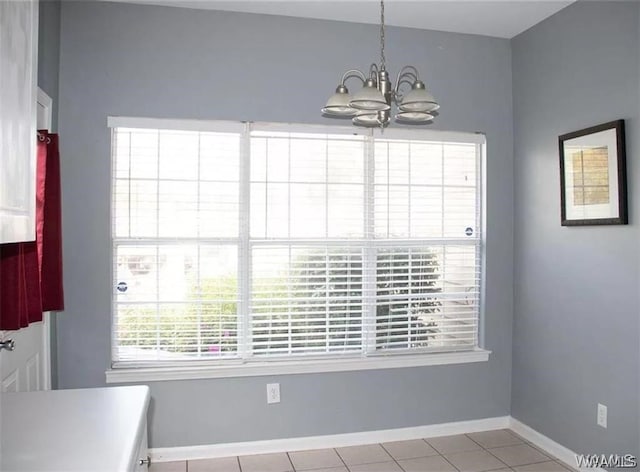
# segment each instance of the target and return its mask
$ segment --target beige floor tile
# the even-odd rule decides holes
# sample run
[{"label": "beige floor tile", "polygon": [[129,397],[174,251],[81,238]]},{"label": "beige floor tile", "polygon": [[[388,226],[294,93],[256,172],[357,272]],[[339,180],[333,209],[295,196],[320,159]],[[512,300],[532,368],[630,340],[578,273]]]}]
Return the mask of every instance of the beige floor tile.
[{"label": "beige floor tile", "polygon": [[403,460],[397,461],[405,472],[457,472],[455,468],[441,456],[432,456],[420,458]]},{"label": "beige floor tile", "polygon": [[239,462],[237,457],[227,457],[225,458],[206,459],[198,460],[188,460],[188,472],[240,472]]},{"label": "beige floor tile", "polygon": [[349,467],[350,472],[403,472],[396,462],[379,462],[377,463],[362,464],[358,465],[350,466]]},{"label": "beige floor tile", "polygon": [[483,448],[480,445],[466,436],[462,434],[461,435],[445,436],[425,439],[427,442],[436,449],[439,453],[443,454],[476,450]]},{"label": "beige floor tile", "polygon": [[450,454],[443,456],[461,472],[481,472],[505,468],[506,465],[488,452],[483,450],[456,453]]},{"label": "beige floor tile", "polygon": [[149,469],[150,472],[186,472],[187,468],[186,461],[179,461],[175,462],[162,462],[152,463]]},{"label": "beige floor tile", "polygon": [[392,461],[392,458],[380,445],[376,444],[374,445],[352,446],[351,447],[337,448],[336,450],[346,465],[351,469],[352,465],[366,464],[371,463]]},{"label": "beige floor tile", "polygon": [[490,448],[522,444],[524,441],[507,430],[493,430],[491,431],[487,431],[467,434],[467,436],[485,448]]},{"label": "beige floor tile", "polygon": [[345,466],[337,453],[332,449],[323,449],[321,450],[315,450],[292,452],[288,454],[293,465],[297,472],[298,471],[313,469],[328,468]]},{"label": "beige floor tile", "polygon": [[438,454],[439,453],[423,440],[410,440],[406,441],[389,442],[381,444],[385,450],[396,460],[416,458],[429,456]]},{"label": "beige floor tile", "polygon": [[557,462],[549,461],[550,462],[545,462],[514,467],[515,472],[568,472],[568,469],[563,466]]},{"label": "beige floor tile", "polygon": [[286,453],[276,453],[272,454],[265,454],[245,456],[239,456],[240,464],[242,472],[290,472],[294,470],[292,465]]},{"label": "beige floor tile", "polygon": [[347,468],[344,466],[340,466],[342,467],[332,468],[328,468],[314,469],[308,472],[349,472]]},{"label": "beige floor tile", "polygon": [[548,461],[550,458],[536,449],[527,444],[521,444],[519,445],[495,448],[489,449],[490,452],[502,461],[511,467],[538,463]]}]

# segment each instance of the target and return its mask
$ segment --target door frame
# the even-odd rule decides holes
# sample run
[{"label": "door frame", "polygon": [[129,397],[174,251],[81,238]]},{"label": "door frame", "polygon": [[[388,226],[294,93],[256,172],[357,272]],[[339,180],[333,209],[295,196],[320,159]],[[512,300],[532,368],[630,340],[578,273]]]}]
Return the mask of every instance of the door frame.
[{"label": "door frame", "polygon": [[[40,390],[51,390],[51,377],[52,373],[51,358],[51,312],[43,312],[40,347],[41,353],[41,357],[38,373]],[[53,101],[48,94],[38,87],[37,92],[37,98],[36,115],[38,119],[37,128],[51,131],[52,123]],[[13,332],[11,331],[0,331],[0,340],[4,340],[10,338]]]},{"label": "door frame", "polygon": [[[42,363],[41,367],[42,371],[42,390],[51,390],[51,374],[52,370],[51,365],[51,312],[43,312],[42,343]],[[37,105],[38,111],[37,116],[40,117],[39,108],[43,108],[42,122],[37,124],[37,128],[51,131],[52,123],[53,101],[51,97],[38,86],[37,93]]]}]

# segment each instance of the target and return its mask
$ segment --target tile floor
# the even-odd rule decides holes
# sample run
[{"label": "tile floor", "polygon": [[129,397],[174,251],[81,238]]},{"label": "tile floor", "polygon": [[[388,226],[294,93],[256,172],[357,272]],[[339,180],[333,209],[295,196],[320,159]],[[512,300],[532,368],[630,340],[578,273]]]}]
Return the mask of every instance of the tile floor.
[{"label": "tile floor", "polygon": [[149,472],[359,472],[561,472],[567,472],[573,469],[535,447],[509,430],[497,430],[469,434],[339,448],[211,459],[161,463],[152,464]]}]

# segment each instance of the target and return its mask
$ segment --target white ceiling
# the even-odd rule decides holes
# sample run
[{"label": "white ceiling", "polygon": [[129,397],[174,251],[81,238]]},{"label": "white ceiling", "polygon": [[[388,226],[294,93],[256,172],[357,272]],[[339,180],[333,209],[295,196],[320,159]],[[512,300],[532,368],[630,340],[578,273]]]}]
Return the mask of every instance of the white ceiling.
[{"label": "white ceiling", "polygon": [[[482,35],[505,38],[511,38],[552,15],[576,0],[436,0],[385,0],[385,17],[388,25]],[[359,23],[379,24],[379,0],[125,0],[114,0],[131,3],[142,3],[201,9],[208,9],[344,21]]]}]

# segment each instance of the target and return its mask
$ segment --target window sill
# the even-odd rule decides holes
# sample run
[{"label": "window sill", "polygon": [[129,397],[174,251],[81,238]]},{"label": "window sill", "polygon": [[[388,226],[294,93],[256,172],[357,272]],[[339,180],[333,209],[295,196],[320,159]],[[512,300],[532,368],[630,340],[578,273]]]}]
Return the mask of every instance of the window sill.
[{"label": "window sill", "polygon": [[193,366],[151,367],[123,367],[113,368],[106,371],[106,383],[146,382],[155,381],[208,379],[219,378],[277,375],[335,372],[398,368],[471,363],[488,361],[491,351],[478,348],[470,351],[439,353],[416,355],[382,356],[362,358],[350,358],[310,361],[285,361],[257,362],[224,366],[216,365]]}]

